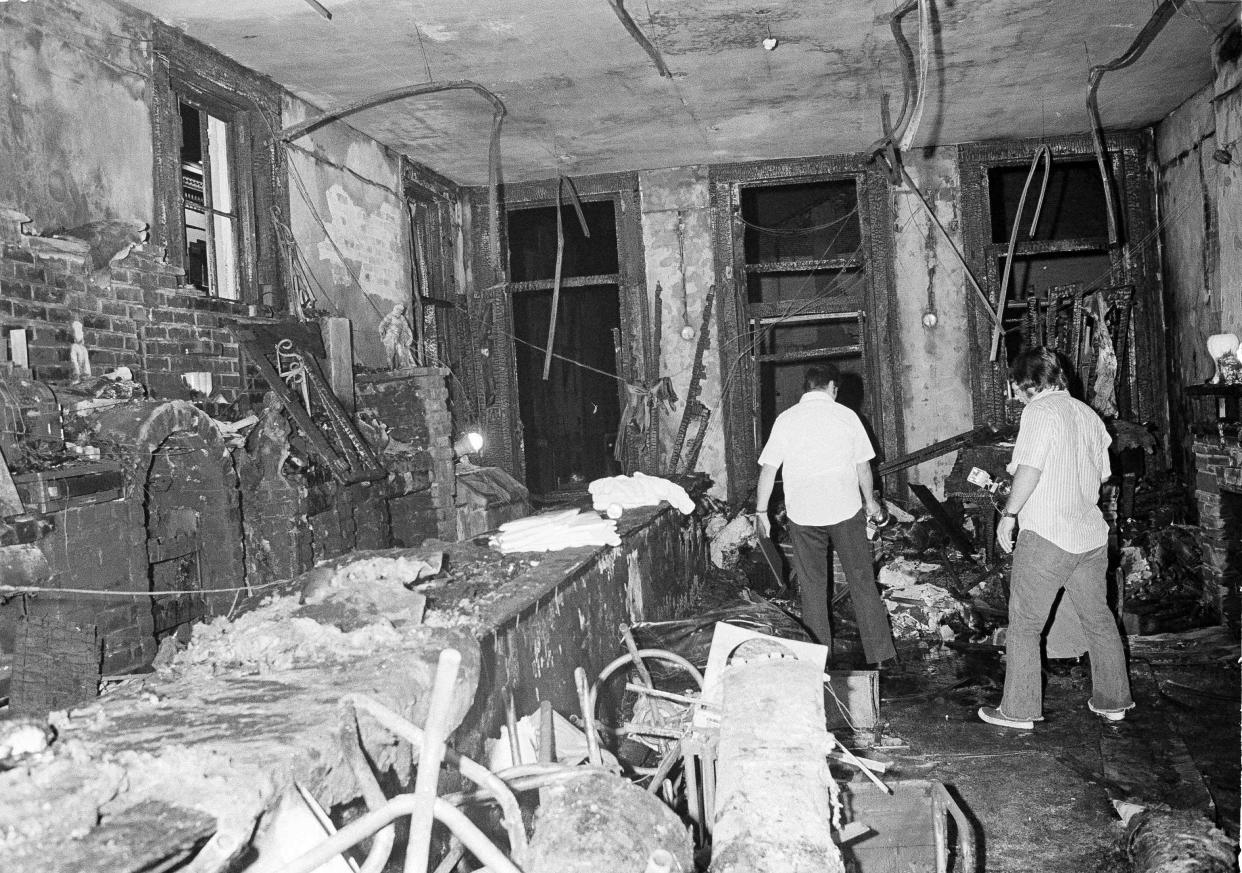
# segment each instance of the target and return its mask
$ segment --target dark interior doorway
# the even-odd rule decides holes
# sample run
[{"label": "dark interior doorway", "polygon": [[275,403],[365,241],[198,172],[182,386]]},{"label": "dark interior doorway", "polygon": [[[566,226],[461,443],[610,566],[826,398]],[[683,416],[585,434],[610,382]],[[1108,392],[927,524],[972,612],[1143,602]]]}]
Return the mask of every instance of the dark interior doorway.
[{"label": "dark interior doorway", "polygon": [[[621,323],[616,286],[596,286],[561,290],[557,323],[556,353],[602,372],[596,372],[554,357],[546,381],[542,377],[544,356],[541,350],[519,343],[517,349],[518,388],[526,458],[526,485],[535,494],[583,490],[591,480],[621,472],[613,457],[620,410],[616,379],[602,374],[616,372],[614,333]],[[513,298],[515,335],[540,347],[545,344],[552,297],[551,291],[528,291]]]},{"label": "dark interior doorway", "polygon": [[615,203],[609,199],[582,203],[587,235],[574,209],[566,203],[560,217],[564,239],[562,281],[557,308],[553,356],[546,381],[543,372],[552,305],[557,243],[557,210],[553,205],[511,210],[508,215],[512,312],[516,354],[519,410],[525,456],[526,484],[534,496],[583,491],[591,480],[622,472],[613,455],[621,409],[617,346],[621,329],[620,282]]}]

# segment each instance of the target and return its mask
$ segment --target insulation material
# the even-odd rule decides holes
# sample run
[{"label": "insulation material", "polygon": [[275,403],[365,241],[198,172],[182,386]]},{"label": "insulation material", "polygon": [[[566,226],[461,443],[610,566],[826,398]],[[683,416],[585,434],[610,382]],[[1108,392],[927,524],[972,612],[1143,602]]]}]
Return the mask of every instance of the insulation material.
[{"label": "insulation material", "polygon": [[332,604],[376,617],[383,615],[394,622],[421,620],[425,604],[425,596],[409,588],[439,574],[443,564],[444,553],[438,550],[384,550],[356,552],[346,557],[327,562],[307,572],[301,576],[303,603],[311,605]]},{"label": "insulation material", "polygon": [[718,726],[723,702],[723,678],[730,661],[751,659],[760,655],[797,660],[813,665],[822,678],[827,662],[829,648],[814,643],[770,636],[719,621],[715,626],[704,673],[704,685],[700,698],[705,704],[694,713],[695,727],[706,729]]},{"label": "insulation material", "polygon": [[832,739],[825,728],[823,664],[788,658],[760,657],[724,668],[720,735],[716,765],[716,800],[711,869],[716,873],[843,873],[841,853],[832,840],[832,826],[839,826],[838,792],[825,757]]},{"label": "insulation material", "polygon": [[711,560],[714,566],[723,569],[731,569],[737,565],[741,548],[758,546],[757,532],[753,516],[743,514],[729,521],[722,515],[715,515],[708,520],[706,527]]},{"label": "insulation material", "polygon": [[599,545],[620,546],[621,542],[614,519],[601,519],[596,513],[576,510],[549,513],[505,523],[500,528],[500,532],[490,540],[490,546],[503,553],[556,551],[581,546]]},{"label": "insulation material", "polygon": [[254,668],[260,673],[289,669],[302,664],[343,661],[388,647],[399,647],[403,636],[389,620],[377,618],[374,622],[349,631],[297,614],[300,608],[297,597],[270,598],[256,609],[233,620],[222,617],[196,627],[190,647],[176,656],[174,667],[180,669],[204,667],[210,670],[233,666]]},{"label": "insulation material", "polygon": [[1205,818],[1194,812],[1151,808],[1133,815],[1127,822],[1127,847],[1134,873],[1226,873],[1237,870],[1237,845]]},{"label": "insulation material", "polygon": [[664,478],[645,475],[638,471],[632,476],[618,476],[599,479],[590,483],[588,488],[593,498],[593,507],[600,512],[615,504],[625,509],[654,505],[666,500],[685,515],[693,512],[695,505],[684,488]]}]

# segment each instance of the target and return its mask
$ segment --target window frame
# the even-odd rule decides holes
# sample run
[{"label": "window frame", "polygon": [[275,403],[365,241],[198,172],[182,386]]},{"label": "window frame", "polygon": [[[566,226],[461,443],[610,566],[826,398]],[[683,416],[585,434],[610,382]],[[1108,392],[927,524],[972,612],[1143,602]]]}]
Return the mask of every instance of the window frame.
[{"label": "window frame", "polygon": [[[620,378],[636,385],[656,378],[649,370],[651,358],[648,347],[651,329],[637,172],[572,177],[573,184],[581,201],[613,200],[617,233],[618,273],[591,277],[573,277],[562,281],[562,288],[603,279],[609,284],[616,283],[619,297],[621,340],[617,365]],[[552,287],[551,280],[534,280],[529,283],[507,282],[484,290],[484,298],[472,304],[490,309],[490,318],[494,323],[492,354],[495,406],[487,421],[488,446],[495,446],[497,463],[520,479],[525,480],[525,448],[520,437],[521,431],[511,294],[536,287]],[[510,211],[555,205],[558,185],[554,179],[506,185],[502,206],[504,218],[499,223],[506,280],[508,260],[507,218]],[[629,440],[624,469],[655,472],[659,451],[650,451],[651,443]],[[475,239],[475,258],[478,264],[486,264],[487,233],[480,228]],[[565,191],[565,221],[577,221]],[[485,191],[477,190],[475,204],[485,215]],[[626,406],[621,383],[617,387],[621,407]]]},{"label": "window frame", "polygon": [[[1103,253],[1108,255],[1112,269],[1107,286],[1133,286],[1135,290],[1129,340],[1130,417],[1168,427],[1167,380],[1161,364],[1165,348],[1164,323],[1159,277],[1159,247],[1151,243],[1156,213],[1148,162],[1151,148],[1147,132],[1118,132],[1105,137],[1120,225],[1125,235],[1121,245],[1109,248],[1106,238],[1020,241],[1014,257],[1026,255]],[[1057,161],[1095,161],[1094,147],[1089,133],[1042,139],[999,141],[965,144],[958,147],[963,241],[966,259],[995,306],[1000,278],[996,254],[1004,255],[1005,245],[992,240],[992,214],[989,170],[999,166],[1028,166],[1036,147],[1048,145],[1055,168]],[[1013,423],[1020,416],[1021,405],[1008,397],[1007,365],[990,360],[992,321],[972,305],[967,310],[970,349],[973,416],[976,425]]]},{"label": "window frame", "polygon": [[[809,318],[836,318],[853,314],[859,317],[862,356],[868,383],[868,411],[881,458],[898,456],[904,452],[903,392],[896,350],[900,348],[896,311],[896,291],[892,273],[893,231],[887,183],[881,171],[865,154],[711,166],[709,172],[717,282],[726,293],[720,295],[719,310],[721,372],[737,375],[728,382],[723,400],[726,439],[731,448],[727,458],[730,501],[744,500],[757,484],[761,433],[759,380],[762,355],[737,356],[754,320],[770,319],[774,304],[750,304],[747,283],[757,265],[761,272],[850,267],[862,271],[864,284],[857,305],[829,298],[801,313]],[[861,256],[747,265],[745,258],[745,227],[740,214],[743,189],[852,179],[856,185]],[[904,487],[904,474],[897,474],[889,484]]]},{"label": "window frame", "polygon": [[[155,210],[151,238],[165,248],[167,262],[185,266],[184,200],[182,187],[180,102],[185,102],[227,123],[229,130],[230,178],[234,199],[237,283],[237,298],[217,298],[241,305],[264,305],[280,313],[288,308],[280,251],[270,213],[273,207],[283,216],[289,214],[285,153],[272,134],[280,129],[282,91],[279,86],[166,25],[157,22],[154,32],[154,70],[151,103],[153,125]],[[205,155],[204,186],[209,185],[205,169],[210,159]],[[202,292],[205,296],[218,297],[215,289]]]}]

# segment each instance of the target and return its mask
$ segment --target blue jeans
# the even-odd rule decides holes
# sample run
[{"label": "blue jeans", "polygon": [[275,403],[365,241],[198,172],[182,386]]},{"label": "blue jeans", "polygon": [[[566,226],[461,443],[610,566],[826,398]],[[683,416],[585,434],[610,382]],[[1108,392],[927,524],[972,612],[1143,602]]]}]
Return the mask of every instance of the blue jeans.
[{"label": "blue jeans", "polygon": [[1092,702],[1098,710],[1123,710],[1132,704],[1124,651],[1116,620],[1107,603],[1107,545],[1078,555],[1065,551],[1030,530],[1018,534],[1012,569],[1005,684],[1001,708],[1008,717],[1026,719],[1042,716],[1042,680],[1040,642],[1055,600],[1062,587],[1079,617],[1086,637],[1092,676]]},{"label": "blue jeans", "polygon": [[818,526],[808,526],[789,521],[794,570],[797,574],[803,609],[803,622],[819,643],[828,647],[831,660],[832,640],[829,580],[831,547],[836,549],[848,583],[866,661],[877,664],[896,655],[886,609],[882,602],[875,579],[872,548],[866,537],[865,513],[860,509],[854,516],[837,524]]}]

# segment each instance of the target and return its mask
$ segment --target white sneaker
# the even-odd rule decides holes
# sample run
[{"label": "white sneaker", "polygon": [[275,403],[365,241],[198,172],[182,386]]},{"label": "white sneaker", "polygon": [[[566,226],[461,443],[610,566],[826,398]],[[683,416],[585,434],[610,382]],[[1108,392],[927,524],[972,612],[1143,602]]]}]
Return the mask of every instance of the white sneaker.
[{"label": "white sneaker", "polygon": [[1096,707],[1090,698],[1088,701],[1088,707],[1091,712],[1109,721],[1116,722],[1124,720],[1126,712],[1130,709],[1134,708],[1136,704],[1132,703],[1128,706],[1121,709],[1111,710],[1103,710]]}]

